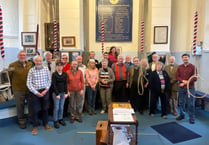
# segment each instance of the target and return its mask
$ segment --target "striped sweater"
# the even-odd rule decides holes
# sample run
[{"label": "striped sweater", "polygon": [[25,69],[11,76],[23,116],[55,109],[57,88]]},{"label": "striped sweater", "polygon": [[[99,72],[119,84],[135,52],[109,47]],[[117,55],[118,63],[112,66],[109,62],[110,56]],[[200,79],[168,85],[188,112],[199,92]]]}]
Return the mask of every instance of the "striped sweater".
[{"label": "striped sweater", "polygon": [[115,81],[120,81],[127,80],[129,74],[127,68],[126,70],[125,64],[119,65],[118,63],[114,63],[113,65],[112,63],[112,68],[115,75]]}]

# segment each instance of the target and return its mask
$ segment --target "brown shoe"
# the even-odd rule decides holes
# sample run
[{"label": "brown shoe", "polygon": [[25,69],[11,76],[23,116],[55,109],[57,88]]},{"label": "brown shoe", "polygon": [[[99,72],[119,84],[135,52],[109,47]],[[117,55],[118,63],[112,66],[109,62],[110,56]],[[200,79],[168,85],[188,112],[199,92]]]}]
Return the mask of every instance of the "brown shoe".
[{"label": "brown shoe", "polygon": [[24,119],[19,119],[18,124],[19,122],[19,128],[24,129],[28,128],[27,127],[26,120]]},{"label": "brown shoe", "polygon": [[27,125],[25,124],[19,124],[19,128],[24,129],[28,128],[27,127]]},{"label": "brown shoe", "polygon": [[81,118],[77,118],[76,121],[81,122],[79,123],[83,122]]},{"label": "brown shoe", "polygon": [[50,131],[52,130],[52,127],[47,124],[44,126],[44,128],[45,130]]},{"label": "brown shoe", "polygon": [[173,112],[173,115],[176,116],[179,114],[177,112]]},{"label": "brown shoe", "polygon": [[74,119],[70,119],[70,123],[74,123]]},{"label": "brown shoe", "polygon": [[32,135],[37,135],[38,134],[38,130],[37,127],[34,127],[32,130]]}]

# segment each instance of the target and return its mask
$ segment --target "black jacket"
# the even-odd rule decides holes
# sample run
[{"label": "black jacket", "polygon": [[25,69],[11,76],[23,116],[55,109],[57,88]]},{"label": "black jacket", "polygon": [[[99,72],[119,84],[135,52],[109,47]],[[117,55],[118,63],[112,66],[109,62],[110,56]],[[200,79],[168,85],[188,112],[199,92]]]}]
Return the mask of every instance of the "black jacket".
[{"label": "black jacket", "polygon": [[[161,82],[158,74],[157,71],[153,71],[153,73],[152,71],[149,77],[149,86],[151,90],[152,93],[155,93],[160,94],[161,92]],[[167,92],[170,88],[170,79],[166,71],[162,70],[162,72],[165,82],[165,88],[164,92]]]}]

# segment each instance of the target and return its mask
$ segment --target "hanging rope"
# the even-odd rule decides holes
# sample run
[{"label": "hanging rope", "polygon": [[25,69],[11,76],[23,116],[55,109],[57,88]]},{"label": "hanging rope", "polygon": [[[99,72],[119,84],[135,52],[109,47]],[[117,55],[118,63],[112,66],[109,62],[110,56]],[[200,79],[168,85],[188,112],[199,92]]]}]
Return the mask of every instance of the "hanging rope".
[{"label": "hanging rope", "polygon": [[4,46],[3,39],[3,23],[2,10],[0,5],[0,44],[1,56],[3,60],[5,56]]},{"label": "hanging rope", "polygon": [[[192,50],[194,55],[196,55],[197,38],[198,24],[198,11],[195,11],[194,18],[194,24],[193,39],[193,48]],[[201,78],[199,74],[197,74],[197,70],[195,65],[195,70],[194,75],[191,76],[188,80],[187,85],[187,89],[188,97],[189,99],[191,95],[192,97],[197,98],[203,98],[207,96],[206,92],[203,96],[196,96],[196,95],[191,93],[189,89],[189,85],[191,81],[191,80],[197,78],[195,79]]]},{"label": "hanging rope", "polygon": [[58,48],[57,47],[57,27],[56,12],[56,0],[53,0],[52,5],[52,10],[53,24],[53,35],[54,33],[53,37],[54,49],[54,53],[53,51],[54,55],[57,55]]},{"label": "hanging rope", "polygon": [[142,19],[141,24],[141,53],[144,53],[144,21]]},{"label": "hanging rope", "polygon": [[[101,12],[102,13],[102,17],[101,20],[102,18],[101,23],[101,32],[100,30],[101,34],[101,45],[102,49],[101,50],[103,55],[104,51],[104,24],[103,11],[103,6]],[[102,1],[102,7],[103,5],[103,0]]]},{"label": "hanging rope", "polygon": [[54,27],[54,53],[56,56],[57,52],[57,24],[56,17],[53,21]]},{"label": "hanging rope", "polygon": [[196,10],[194,17],[194,26],[193,39],[193,54],[196,55],[196,51],[197,41],[197,34],[198,20],[198,13]]},{"label": "hanging rope", "polygon": [[144,93],[144,81],[148,82],[148,80],[144,75],[144,73],[142,69],[144,68],[140,67],[139,68],[139,74],[137,82],[138,93],[139,95],[143,95]]},{"label": "hanging rope", "polygon": [[101,41],[102,51],[102,55],[104,52],[104,23],[102,19],[101,26]]}]

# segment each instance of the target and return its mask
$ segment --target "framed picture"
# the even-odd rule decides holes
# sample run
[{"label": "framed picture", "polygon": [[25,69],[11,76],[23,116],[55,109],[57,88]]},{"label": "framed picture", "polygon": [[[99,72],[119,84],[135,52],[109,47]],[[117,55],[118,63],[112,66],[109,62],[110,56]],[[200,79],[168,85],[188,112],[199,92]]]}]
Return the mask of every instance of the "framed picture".
[{"label": "framed picture", "polygon": [[8,76],[8,71],[3,71],[1,72],[0,73],[0,85],[10,85],[9,74]]},{"label": "framed picture", "polygon": [[79,51],[75,51],[73,52],[72,53],[72,60],[76,60],[77,56],[81,55],[80,54],[80,52]]},{"label": "framed picture", "polygon": [[168,42],[168,26],[154,26],[154,44],[167,44]]},{"label": "framed picture", "polygon": [[75,61],[76,57],[80,55],[80,52],[78,51],[61,51],[61,59],[63,55],[66,55],[68,58],[68,62],[71,63],[74,59]]},{"label": "framed picture", "polygon": [[21,35],[22,45],[23,47],[28,46],[36,46],[36,38],[37,40],[36,36],[36,32],[22,32]]},{"label": "framed picture", "polygon": [[26,55],[36,55],[36,47],[24,47],[24,51],[26,52]]},{"label": "framed picture", "polygon": [[75,36],[65,36],[67,37],[62,37],[62,46],[65,47],[75,47],[76,45]]}]

